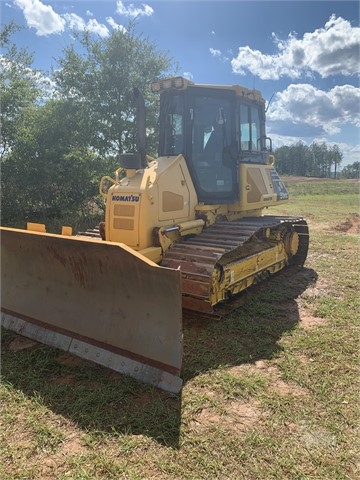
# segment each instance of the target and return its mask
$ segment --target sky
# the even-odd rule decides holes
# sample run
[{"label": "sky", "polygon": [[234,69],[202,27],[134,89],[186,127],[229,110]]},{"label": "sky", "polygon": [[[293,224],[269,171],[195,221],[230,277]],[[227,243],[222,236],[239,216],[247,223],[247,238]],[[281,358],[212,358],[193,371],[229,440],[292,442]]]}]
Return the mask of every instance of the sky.
[{"label": "sky", "polygon": [[269,104],[267,112],[267,133],[273,140],[275,148],[301,141],[308,145],[315,141],[338,145],[343,154],[342,167],[360,160],[360,90],[359,86],[360,50],[359,1],[303,1],[181,0],[161,0],[138,2],[128,2],[117,0],[64,0],[60,1],[38,0],[0,0],[2,26],[12,21],[25,28],[12,37],[16,44],[34,54],[34,68],[43,70],[46,75],[58,67],[57,59],[61,58],[63,49],[73,43],[73,31],[89,30],[94,36],[105,38],[114,29],[125,29],[130,19],[137,19],[136,31],[169,55],[179,67],[179,74],[201,84],[237,84],[260,90]]}]

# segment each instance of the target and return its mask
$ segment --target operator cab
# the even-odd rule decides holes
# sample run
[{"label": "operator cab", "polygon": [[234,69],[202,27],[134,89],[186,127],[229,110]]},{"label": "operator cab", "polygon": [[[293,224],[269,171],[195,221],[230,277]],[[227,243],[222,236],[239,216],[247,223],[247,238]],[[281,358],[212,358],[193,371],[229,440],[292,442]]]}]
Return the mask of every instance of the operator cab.
[{"label": "operator cab", "polygon": [[265,102],[258,91],[236,86],[224,86],[212,87],[205,85],[196,85],[180,76],[176,78],[157,82],[152,85],[152,90],[160,93],[160,123],[159,156],[170,156],[183,154],[192,177],[199,201],[208,204],[219,204],[233,203],[239,199],[239,163],[269,163],[269,152],[271,152],[271,140],[265,136]]}]

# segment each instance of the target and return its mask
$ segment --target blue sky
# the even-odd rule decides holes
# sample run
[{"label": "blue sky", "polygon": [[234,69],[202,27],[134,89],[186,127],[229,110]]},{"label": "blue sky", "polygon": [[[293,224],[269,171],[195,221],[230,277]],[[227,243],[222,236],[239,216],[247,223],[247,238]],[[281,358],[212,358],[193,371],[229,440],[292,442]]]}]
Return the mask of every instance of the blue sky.
[{"label": "blue sky", "polygon": [[12,20],[26,28],[13,37],[19,46],[26,46],[35,56],[34,67],[49,72],[58,65],[54,59],[60,57],[63,48],[72,42],[72,30],[89,29],[94,35],[105,37],[112,29],[125,27],[130,19],[136,16],[138,23],[137,30],[163,51],[167,51],[179,66],[179,73],[198,83],[217,84],[237,84],[259,89],[267,100],[272,99],[268,112],[268,133],[273,139],[275,147],[292,144],[300,140],[309,145],[314,141],[338,144],[344,156],[342,166],[360,160],[360,95],[359,82],[360,54],[359,2],[355,1],[253,1],[160,0],[129,3],[113,0],[68,0],[58,1],[36,0],[1,0],[1,24]]}]

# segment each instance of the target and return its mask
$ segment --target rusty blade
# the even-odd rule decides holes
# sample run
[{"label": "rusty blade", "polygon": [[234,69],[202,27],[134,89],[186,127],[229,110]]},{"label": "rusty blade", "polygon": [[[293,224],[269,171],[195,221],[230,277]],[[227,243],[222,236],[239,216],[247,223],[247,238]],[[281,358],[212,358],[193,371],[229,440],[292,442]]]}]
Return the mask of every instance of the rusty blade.
[{"label": "rusty blade", "polygon": [[88,239],[49,234],[6,228],[1,228],[1,287],[2,309],[8,315],[25,320],[41,328],[45,328],[93,346],[179,377],[182,363],[182,316],[181,279],[179,271],[158,266],[124,245]]}]

